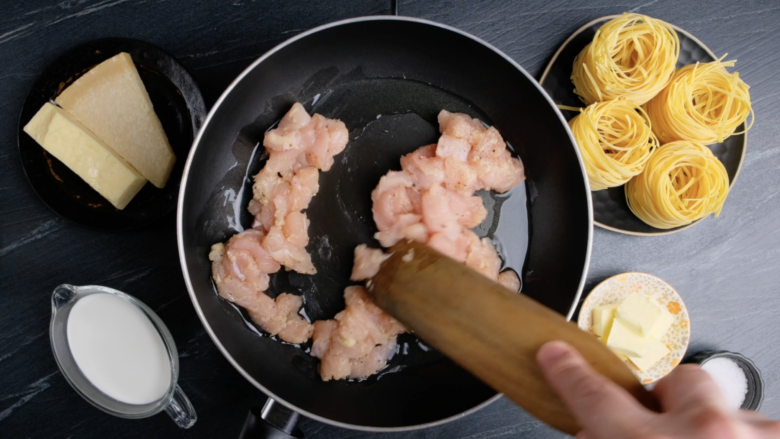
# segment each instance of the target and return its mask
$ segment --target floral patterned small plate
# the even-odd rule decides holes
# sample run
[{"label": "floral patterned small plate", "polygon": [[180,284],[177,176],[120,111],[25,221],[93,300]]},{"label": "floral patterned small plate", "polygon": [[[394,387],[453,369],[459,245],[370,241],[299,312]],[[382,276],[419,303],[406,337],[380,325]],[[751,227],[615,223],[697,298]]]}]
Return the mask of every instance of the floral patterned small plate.
[{"label": "floral patterned small plate", "polygon": [[651,384],[666,375],[681,362],[689,344],[691,331],[688,311],[680,296],[668,283],[657,277],[649,274],[637,272],[630,272],[613,276],[602,282],[593,289],[585,300],[579,313],[578,326],[582,329],[589,332],[592,325],[592,311],[594,307],[602,305],[622,302],[628,296],[634,292],[644,294],[666,308],[674,317],[674,322],[661,341],[668,347],[671,352],[646,371],[642,372],[629,361],[625,362],[643,384]]}]

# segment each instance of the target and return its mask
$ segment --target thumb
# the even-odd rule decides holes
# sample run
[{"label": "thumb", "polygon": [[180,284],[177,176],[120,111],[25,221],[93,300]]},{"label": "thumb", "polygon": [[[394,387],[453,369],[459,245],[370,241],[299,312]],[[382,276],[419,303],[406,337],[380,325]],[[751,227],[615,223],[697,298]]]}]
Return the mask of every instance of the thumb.
[{"label": "thumb", "polygon": [[605,438],[630,437],[637,432],[637,428],[650,420],[652,413],[645,409],[626,391],[593,370],[581,355],[568,344],[558,341],[553,341],[542,346],[537,354],[537,359],[548,382],[558,394],[583,428],[587,438]]}]

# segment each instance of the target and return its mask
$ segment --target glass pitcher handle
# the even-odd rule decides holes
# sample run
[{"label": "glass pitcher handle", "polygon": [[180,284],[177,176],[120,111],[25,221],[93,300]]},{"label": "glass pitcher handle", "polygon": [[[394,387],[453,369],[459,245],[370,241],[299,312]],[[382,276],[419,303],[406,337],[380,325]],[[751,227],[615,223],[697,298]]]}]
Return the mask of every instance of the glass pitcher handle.
[{"label": "glass pitcher handle", "polygon": [[176,385],[171,399],[169,403],[165,408],[165,411],[180,428],[186,429],[191,427],[197,422],[197,415],[190,401],[178,385]]},{"label": "glass pitcher handle", "polygon": [[68,284],[62,284],[55,288],[51,298],[52,304],[52,311],[55,312],[64,306],[72,302],[76,299],[77,295],[77,291],[78,287]]}]

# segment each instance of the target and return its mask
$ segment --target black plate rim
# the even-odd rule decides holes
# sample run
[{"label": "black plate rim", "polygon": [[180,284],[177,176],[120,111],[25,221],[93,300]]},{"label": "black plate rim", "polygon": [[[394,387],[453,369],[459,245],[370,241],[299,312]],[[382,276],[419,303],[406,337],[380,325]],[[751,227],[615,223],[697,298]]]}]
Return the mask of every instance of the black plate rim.
[{"label": "black plate rim", "polygon": [[[184,75],[184,79],[192,85],[192,93],[187,93],[197,105],[192,107],[188,106],[193,133],[193,139],[197,137],[200,128],[204,123],[206,112],[205,102],[199,87],[190,73],[175,57],[165,50],[151,43],[133,38],[113,37],[106,37],[83,42],[67,50],[48,64],[36,78],[26,98],[18,117],[17,136],[17,149],[22,163],[22,169],[26,179],[38,199],[47,207],[58,216],[72,223],[89,230],[103,232],[126,232],[146,226],[169,214],[178,204],[178,199],[172,206],[159,216],[124,227],[98,227],[78,221],[65,214],[51,205],[44,196],[42,196],[30,175],[22,157],[22,136],[27,134],[22,130],[26,124],[23,119],[24,111],[31,94],[42,77],[53,67],[58,65],[69,56],[87,46],[99,43],[121,42],[151,48],[168,58]],[[178,91],[184,96],[184,92],[177,87]]]},{"label": "black plate rim", "polygon": [[[623,14],[617,14],[600,17],[585,24],[570,35],[560,46],[548,63],[539,80],[539,84],[543,86],[545,80],[555,62],[563,51],[574,38],[591,27],[601,22],[605,22],[621,16]],[[601,228],[619,233],[636,236],[663,236],[673,234],[687,229],[700,223],[711,216],[710,215],[695,221],[690,224],[670,230],[656,229],[658,232],[649,233],[643,232],[638,232],[622,229],[599,222],[594,219],[593,223]],[[693,41],[709,55],[714,59],[719,59],[703,42],[687,31],[671,23],[667,23],[677,32],[684,35]],[[729,185],[730,190],[737,180],[741,171],[745,156],[747,147],[748,132],[746,130],[743,135],[744,139],[742,146],[742,152],[736,172]]]},{"label": "black plate rim", "polygon": [[[375,432],[405,432],[438,426],[465,417],[478,411],[501,398],[503,394],[499,393],[479,404],[458,414],[432,422],[422,424],[399,427],[376,427],[345,423],[326,418],[299,408],[270,391],[245,371],[227,351],[213,331],[198,302],[190,277],[185,258],[183,234],[184,236],[183,202],[191,165],[203,134],[210,121],[230,92],[255,68],[267,58],[294,42],[313,34],[334,27],[354,23],[385,20],[408,22],[432,26],[467,37],[498,54],[529,79],[541,94],[555,110],[573,145],[577,144],[565,119],[552,99],[537,80],[508,55],[489,43],[469,33],[451,26],[426,19],[389,15],[377,15],[345,19],[325,24],[303,32],[279,44],[262,55],[236,77],[213,105],[194,140],[185,163],[178,201],[176,229],[180,263],[185,283],[194,308],[206,331],[221,353],[243,377],[271,399],[300,414],[323,423],[352,430]],[[580,166],[586,192],[588,216],[588,235],[585,261],[579,285],[571,307],[565,318],[570,322],[582,296],[589,269],[592,250],[593,232],[593,205],[583,159],[576,145],[574,150]]]}]

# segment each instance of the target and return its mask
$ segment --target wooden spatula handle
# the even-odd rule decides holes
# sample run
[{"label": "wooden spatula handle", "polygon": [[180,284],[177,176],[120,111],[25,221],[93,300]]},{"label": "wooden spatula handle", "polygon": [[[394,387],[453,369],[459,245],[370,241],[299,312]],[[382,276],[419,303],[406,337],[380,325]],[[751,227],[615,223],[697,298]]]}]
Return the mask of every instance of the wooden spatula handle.
[{"label": "wooden spatula handle", "polygon": [[535,358],[538,349],[548,341],[563,340],[576,348],[596,370],[628,391],[647,407],[657,411],[657,401],[642,385],[622,361],[591,334],[586,333],[557,313],[521,294],[516,294],[467,267],[421,244],[402,242],[391,248],[392,256],[382,263],[380,270],[368,283],[368,292],[377,305],[411,329],[422,339],[535,416],[550,425],[566,433],[575,434],[580,430],[580,426],[544,378]]}]

